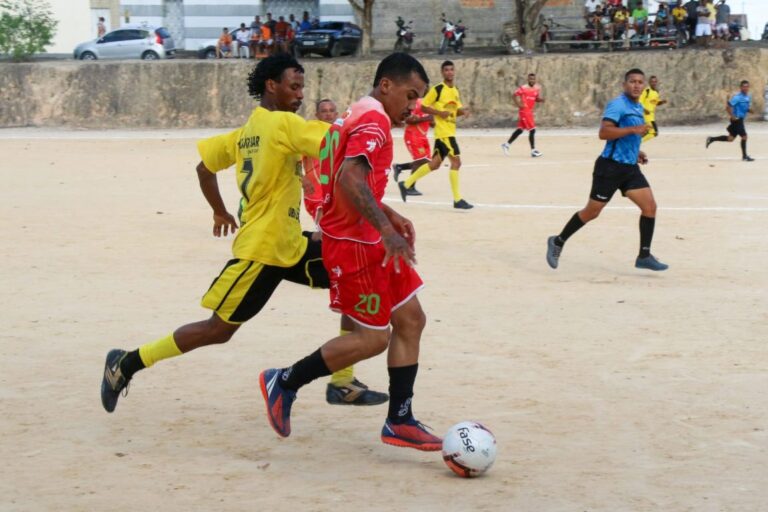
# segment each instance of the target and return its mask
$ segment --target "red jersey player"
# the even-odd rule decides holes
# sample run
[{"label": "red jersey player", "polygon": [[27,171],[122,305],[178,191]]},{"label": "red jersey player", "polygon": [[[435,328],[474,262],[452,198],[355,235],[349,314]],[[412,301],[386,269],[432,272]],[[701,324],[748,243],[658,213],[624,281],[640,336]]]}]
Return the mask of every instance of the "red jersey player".
[{"label": "red jersey player", "polygon": [[[387,402],[389,398],[387,394],[370,389],[355,377],[353,365],[333,373],[326,389],[326,399],[328,403],[339,405],[377,405]],[[304,173],[302,183],[305,209],[318,226],[322,213],[323,192],[320,182],[321,167],[319,158],[303,157],[302,162]],[[322,99],[316,102],[316,108],[315,117],[319,120],[331,124],[338,118],[338,112],[335,103],[329,99]],[[341,315],[340,330],[342,335],[347,334],[353,330],[355,324],[345,315]],[[312,233],[312,240],[320,240],[320,231]]]},{"label": "red jersey player", "polygon": [[383,443],[429,451],[441,450],[441,439],[431,434],[413,415],[411,408],[413,389],[418,367],[419,344],[426,318],[416,295],[424,284],[412,266],[415,262],[413,224],[382,202],[393,152],[390,123],[402,124],[426,89],[428,79],[423,67],[416,59],[406,53],[395,53],[381,61],[377,69],[371,93],[353,105],[329,130],[321,147],[321,180],[324,195],[323,214],[320,224],[323,235],[323,260],[331,278],[330,307],[349,316],[357,324],[353,333],[329,340],[318,350],[288,368],[265,370],[260,376],[260,386],[266,402],[270,423],[280,436],[290,435],[290,411],[298,388],[335,370],[374,356],[389,348],[387,360],[390,382],[389,410],[381,435]]},{"label": "red jersey player", "polygon": [[[399,181],[399,175],[403,170],[408,169],[412,171],[429,162],[431,155],[430,144],[427,136],[430,126],[434,124],[432,115],[424,113],[422,109],[422,97],[416,101],[416,106],[405,122],[404,140],[407,148],[412,157],[413,161],[405,164],[395,164],[393,167],[395,181]],[[415,188],[415,184],[406,189],[407,195],[418,196],[423,195]]]},{"label": "red jersey player", "polygon": [[539,157],[543,155],[535,147],[535,134],[536,130],[534,114],[534,110],[535,104],[545,101],[541,94],[541,87],[537,82],[535,73],[530,73],[527,78],[527,85],[520,86],[514,93],[513,99],[519,110],[518,126],[515,132],[510,136],[509,140],[501,145],[505,155],[509,155],[509,147],[524,130],[529,131],[529,140],[532,157]]}]

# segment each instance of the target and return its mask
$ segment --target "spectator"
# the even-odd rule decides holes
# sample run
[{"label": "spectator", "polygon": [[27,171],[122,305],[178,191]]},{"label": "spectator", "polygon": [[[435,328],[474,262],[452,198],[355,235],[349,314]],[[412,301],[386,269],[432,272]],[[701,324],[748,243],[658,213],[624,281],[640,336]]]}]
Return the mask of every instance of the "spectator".
[{"label": "spectator", "polygon": [[291,28],[294,33],[298,31],[299,29],[299,25],[300,25],[298,21],[295,17],[294,14],[290,14],[289,17],[288,22],[291,26]]},{"label": "spectator", "polygon": [[[654,21],[653,28],[655,34],[660,34],[662,31],[665,35],[668,33],[671,22],[671,18],[670,14],[669,9],[666,3],[661,2],[658,7],[657,13]],[[660,32],[659,28],[663,28]]]},{"label": "spectator", "polygon": [[97,29],[97,38],[102,38],[105,34],[106,32],[105,19],[104,17],[100,17],[98,18]]},{"label": "spectator", "polygon": [[291,26],[285,20],[284,16],[279,16],[278,22],[275,25],[273,36],[275,41],[275,47],[278,52],[287,52],[287,48],[288,32]]},{"label": "spectator", "polygon": [[312,29],[312,23],[310,22],[309,13],[308,11],[304,11],[302,16],[302,20],[299,26],[298,32],[301,32]]},{"label": "spectator", "polygon": [[226,26],[223,30],[221,35],[217,42],[216,49],[216,54],[218,58],[227,58],[232,57],[232,37],[229,32]]},{"label": "spectator", "polygon": [[[249,45],[250,51],[255,60],[258,54],[262,53],[261,50],[261,44],[262,28],[263,26],[259,20],[257,27],[251,29]],[[253,28],[254,23],[252,23]]]},{"label": "spectator", "polygon": [[584,16],[587,23],[587,28],[596,28],[593,22],[594,20],[595,11],[601,6],[601,0],[585,0],[584,12]]},{"label": "spectator", "polygon": [[709,47],[709,41],[712,35],[712,30],[709,15],[709,10],[704,0],[697,6],[697,22],[695,34],[698,46]]},{"label": "spectator", "polygon": [[269,27],[272,37],[274,37],[275,31],[275,27],[277,22],[273,19],[271,11],[266,14],[266,21],[263,23]]},{"label": "spectator", "polygon": [[716,7],[716,33],[719,38],[725,41],[729,41],[729,35],[730,7],[726,4],[726,0],[721,0]]},{"label": "spectator", "polygon": [[630,13],[627,7],[622,5],[618,9],[615,13],[613,17],[614,39],[619,39],[628,32],[629,26]]},{"label": "spectator", "polygon": [[690,0],[683,6],[686,10],[687,16],[687,20],[688,38],[691,43],[695,40],[695,36],[697,23],[697,10],[699,6],[698,0]]},{"label": "spectator", "polygon": [[642,4],[638,4],[632,12],[632,17],[634,21],[635,29],[637,33],[643,35],[647,33],[648,27],[648,18],[649,14],[647,10]]},{"label": "spectator", "polygon": [[687,19],[688,15],[686,10],[682,4],[682,0],[679,0],[672,10],[672,20],[677,33],[677,39],[680,46],[685,40],[685,35],[687,31]]},{"label": "spectator", "polygon": [[709,12],[709,20],[711,28],[712,35],[716,34],[715,33],[716,21],[716,15],[717,11],[712,0],[706,0],[706,5]]},{"label": "spectator", "polygon": [[273,33],[268,24],[264,22],[261,27],[260,47],[262,53],[271,53],[273,48],[274,42],[273,37]]},{"label": "spectator", "polygon": [[246,49],[246,58],[249,58],[248,51],[251,31],[246,27],[245,23],[241,23],[239,28],[236,32],[235,37],[237,44],[237,56],[240,57],[241,49]]},{"label": "spectator", "polygon": [[255,16],[254,20],[250,25],[251,30],[252,32],[256,31],[260,31],[262,23],[261,22],[260,16],[256,15],[258,16]]}]

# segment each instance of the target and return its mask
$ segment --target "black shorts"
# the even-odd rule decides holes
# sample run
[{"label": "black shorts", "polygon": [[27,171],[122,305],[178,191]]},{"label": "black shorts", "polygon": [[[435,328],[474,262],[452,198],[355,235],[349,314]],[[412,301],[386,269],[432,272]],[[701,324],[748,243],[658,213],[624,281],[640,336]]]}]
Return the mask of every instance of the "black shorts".
[{"label": "black shorts", "polygon": [[738,136],[742,137],[746,137],[747,133],[745,128],[744,119],[737,119],[736,121],[732,121],[727,127],[727,130],[730,135],[734,137]]},{"label": "black shorts", "polygon": [[616,190],[620,190],[625,197],[626,191],[644,188],[651,187],[637,164],[632,165],[617,162],[613,160],[605,158],[601,156],[597,160],[594,167],[592,185],[590,194],[590,198],[596,201],[605,202],[610,201]]},{"label": "black shorts", "polygon": [[439,138],[435,140],[435,143],[433,155],[438,153],[443,161],[447,156],[460,156],[460,150],[455,137],[448,137],[446,138]]}]

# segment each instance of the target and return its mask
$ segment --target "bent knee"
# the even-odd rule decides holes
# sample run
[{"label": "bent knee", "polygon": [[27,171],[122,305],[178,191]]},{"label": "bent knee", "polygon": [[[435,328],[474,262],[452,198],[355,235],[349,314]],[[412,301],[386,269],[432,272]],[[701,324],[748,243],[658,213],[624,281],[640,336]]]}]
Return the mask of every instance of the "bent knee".
[{"label": "bent knee", "polygon": [[390,328],[385,329],[378,330],[370,329],[366,330],[364,337],[363,349],[365,352],[365,359],[379,355],[388,349],[391,332]]},{"label": "bent knee", "polygon": [[216,317],[209,319],[207,328],[208,332],[207,337],[213,344],[222,344],[228,342],[240,326],[236,324],[229,324]]}]

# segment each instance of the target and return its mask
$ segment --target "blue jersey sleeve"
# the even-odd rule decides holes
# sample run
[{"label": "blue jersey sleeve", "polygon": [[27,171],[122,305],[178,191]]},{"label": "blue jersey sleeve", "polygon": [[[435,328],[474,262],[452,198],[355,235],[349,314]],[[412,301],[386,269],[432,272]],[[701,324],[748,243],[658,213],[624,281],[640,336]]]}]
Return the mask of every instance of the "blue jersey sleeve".
[{"label": "blue jersey sleeve", "polygon": [[604,120],[609,120],[613,122],[618,126],[621,118],[623,114],[623,107],[620,101],[614,100],[608,103],[604,112],[603,117]]},{"label": "blue jersey sleeve", "polygon": [[735,107],[738,103],[738,95],[734,95],[728,102],[731,107]]}]

